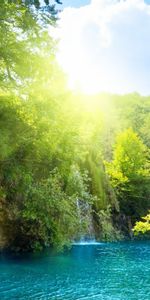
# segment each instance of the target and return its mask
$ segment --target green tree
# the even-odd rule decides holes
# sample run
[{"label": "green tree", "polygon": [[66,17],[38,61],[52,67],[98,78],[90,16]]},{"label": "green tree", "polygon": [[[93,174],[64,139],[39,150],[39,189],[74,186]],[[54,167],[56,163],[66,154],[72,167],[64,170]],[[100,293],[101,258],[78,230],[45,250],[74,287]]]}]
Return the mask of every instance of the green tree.
[{"label": "green tree", "polygon": [[[55,5],[49,5],[49,1],[45,1],[45,7],[42,8],[39,1],[20,1],[22,0],[10,1],[4,0],[1,1],[0,18],[0,80],[1,88],[22,89],[27,86],[30,86],[38,78],[46,78],[51,73],[47,74],[48,66],[52,71],[52,62],[54,59],[54,42],[50,37],[48,31],[48,24],[54,25],[57,17],[57,10],[55,9]],[[46,65],[45,61],[46,55],[49,59],[47,60],[48,64],[44,75],[44,70]]]},{"label": "green tree", "polygon": [[136,223],[133,229],[134,234],[137,235],[141,233],[144,234],[150,231],[150,214],[148,214],[144,217],[142,217],[143,221],[140,221],[136,222]]},{"label": "green tree", "polygon": [[149,204],[149,187],[148,180],[149,176],[148,153],[148,149],[137,135],[132,129],[128,129],[118,135],[114,150],[113,161],[110,163],[106,163],[106,168],[111,180],[113,186],[117,194],[119,200],[121,211],[128,215],[138,217],[145,212]]}]

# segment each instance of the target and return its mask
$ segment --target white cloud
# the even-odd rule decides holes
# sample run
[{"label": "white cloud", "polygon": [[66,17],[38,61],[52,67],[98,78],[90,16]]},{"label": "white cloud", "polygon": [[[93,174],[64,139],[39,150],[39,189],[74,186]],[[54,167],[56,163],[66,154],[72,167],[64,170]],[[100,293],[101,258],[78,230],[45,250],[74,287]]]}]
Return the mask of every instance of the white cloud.
[{"label": "white cloud", "polygon": [[56,33],[60,39],[58,57],[58,59],[64,70],[68,74],[69,84],[72,88],[79,88],[86,92],[93,92],[106,91],[114,93],[126,93],[136,91],[145,94],[150,94],[150,86],[149,82],[150,78],[150,6],[145,4],[144,0],[122,0],[118,1],[108,0],[92,0],[90,5],[78,8],[66,8],[61,14],[58,28]]}]

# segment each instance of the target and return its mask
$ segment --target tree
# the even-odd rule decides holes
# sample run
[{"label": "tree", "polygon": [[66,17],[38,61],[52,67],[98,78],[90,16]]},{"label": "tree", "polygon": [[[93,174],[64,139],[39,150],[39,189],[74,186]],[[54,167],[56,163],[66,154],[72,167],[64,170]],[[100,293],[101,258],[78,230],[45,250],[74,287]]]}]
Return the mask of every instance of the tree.
[{"label": "tree", "polygon": [[148,214],[144,217],[142,217],[143,221],[140,221],[136,222],[136,223],[133,229],[135,235],[137,235],[141,233],[144,234],[150,231],[150,213]]},{"label": "tree", "polygon": [[[52,61],[54,57],[54,41],[50,37],[48,31],[48,26],[56,24],[57,16],[57,10],[55,9],[55,5],[49,5],[49,1],[45,1],[45,7],[40,7],[40,1],[36,0],[30,1],[20,1],[22,0],[10,1],[4,0],[1,2],[0,17],[0,82],[1,88],[10,89],[14,88],[14,89],[18,88],[23,89],[23,87],[29,86],[39,77],[43,78],[44,58],[49,52],[49,56],[51,63],[50,69],[52,69]],[[46,77],[48,74],[45,74],[45,79]]]},{"label": "tree", "polygon": [[119,200],[121,211],[128,215],[136,218],[146,211],[149,204],[149,186],[148,181],[150,172],[148,162],[148,149],[137,135],[132,129],[128,129],[118,135],[114,150],[113,161],[110,163],[106,163],[106,168],[111,180],[111,182],[117,194]]}]

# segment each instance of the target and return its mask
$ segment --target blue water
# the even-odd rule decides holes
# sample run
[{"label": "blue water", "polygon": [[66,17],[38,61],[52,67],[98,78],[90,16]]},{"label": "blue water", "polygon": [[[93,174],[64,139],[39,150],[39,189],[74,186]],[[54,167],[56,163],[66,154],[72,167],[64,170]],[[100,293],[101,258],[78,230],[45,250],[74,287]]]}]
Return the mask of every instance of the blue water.
[{"label": "blue water", "polygon": [[27,255],[15,257],[1,254],[0,259],[0,299],[3,300],[7,299],[12,300],[20,299],[21,300],[28,299],[51,300],[55,299],[62,300],[86,300],[90,299],[105,300],[150,300],[150,242],[122,242],[122,243],[86,245],[74,245],[72,249],[64,253],[58,254],[48,251],[41,254]]}]

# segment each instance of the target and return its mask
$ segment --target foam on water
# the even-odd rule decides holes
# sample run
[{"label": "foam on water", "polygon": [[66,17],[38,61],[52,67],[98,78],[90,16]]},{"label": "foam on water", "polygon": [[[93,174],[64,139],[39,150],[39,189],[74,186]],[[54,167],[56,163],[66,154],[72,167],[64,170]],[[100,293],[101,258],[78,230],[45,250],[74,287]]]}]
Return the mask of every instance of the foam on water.
[{"label": "foam on water", "polygon": [[73,242],[72,245],[84,246],[85,244],[85,246],[94,245],[101,245],[105,243],[94,241],[96,240],[91,240],[93,241],[85,241]]}]

